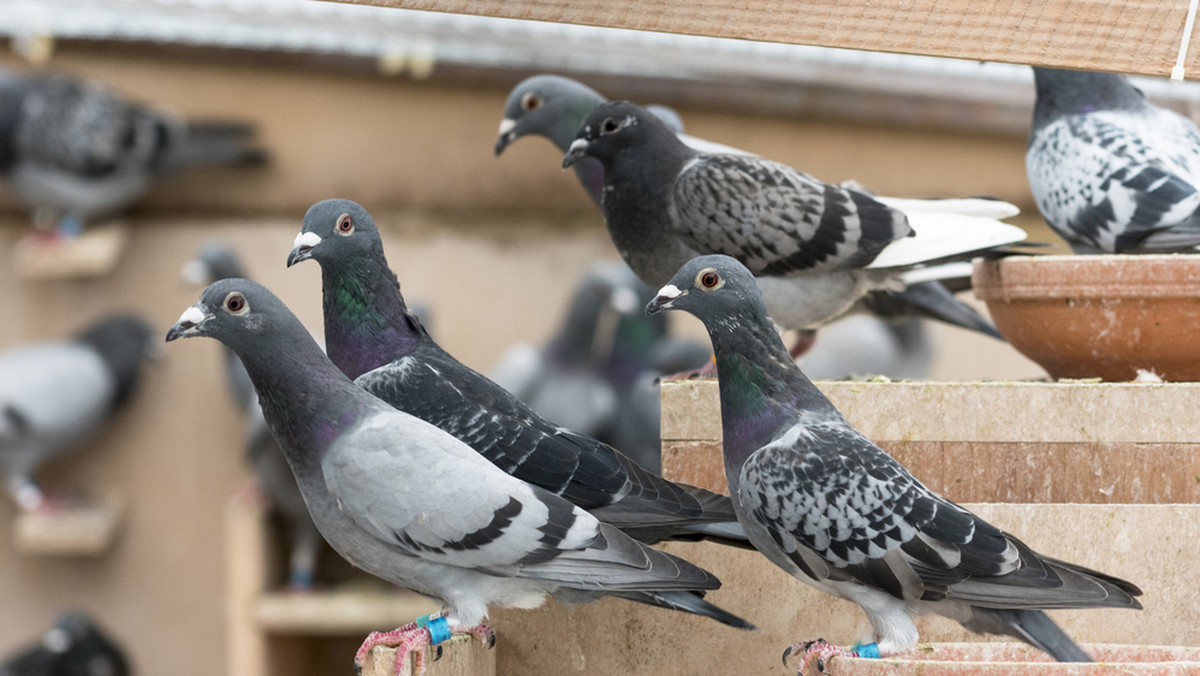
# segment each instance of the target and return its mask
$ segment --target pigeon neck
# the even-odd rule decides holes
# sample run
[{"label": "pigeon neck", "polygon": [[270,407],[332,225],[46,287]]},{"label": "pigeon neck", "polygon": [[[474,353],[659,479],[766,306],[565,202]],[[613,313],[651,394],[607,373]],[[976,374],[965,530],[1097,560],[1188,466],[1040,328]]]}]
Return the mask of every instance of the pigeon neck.
[{"label": "pigeon neck", "polygon": [[353,402],[362,395],[358,388],[322,354],[320,349],[297,320],[296,328],[286,340],[280,342],[282,349],[267,350],[263,349],[235,350],[241,358],[259,399],[265,421],[280,445],[297,475],[317,469],[326,449],[344,431],[356,423],[357,417]]},{"label": "pigeon neck", "polygon": [[661,152],[619,153],[612,159],[605,177],[603,204],[607,227],[614,244],[626,262],[646,284],[657,289],[668,282],[679,267],[699,254],[683,244],[673,230],[670,206],[672,185],[675,178],[695,153],[676,140]]},{"label": "pigeon neck", "polygon": [[841,416],[832,404],[797,367],[785,348],[776,330],[764,321],[742,317],[743,321],[710,321],[709,335],[714,347],[720,392],[724,454],[728,477],[732,489],[743,462],[754,452],[778,436],[780,431],[791,426],[798,415],[803,412]]},{"label": "pigeon neck", "polygon": [[1035,124],[1052,120],[1063,115],[1086,113],[1102,110],[1130,110],[1142,107],[1145,103],[1144,95],[1129,83],[1126,77],[1118,74],[1041,68],[1034,68],[1037,97],[1034,115]]},{"label": "pigeon neck", "polygon": [[323,271],[323,297],[326,349],[332,362],[352,379],[412,352],[427,335],[417,319],[408,310],[401,294],[399,282],[378,251],[378,262],[357,266],[331,266]]}]

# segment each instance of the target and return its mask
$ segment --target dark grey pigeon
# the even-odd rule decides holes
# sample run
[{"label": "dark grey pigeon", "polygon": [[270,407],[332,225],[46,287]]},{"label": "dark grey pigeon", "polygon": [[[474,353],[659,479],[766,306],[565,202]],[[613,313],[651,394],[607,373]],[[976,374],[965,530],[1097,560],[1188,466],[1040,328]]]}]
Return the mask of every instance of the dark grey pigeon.
[{"label": "dark grey pigeon", "polygon": [[1034,67],[1037,98],[1026,154],[1027,177],[1038,207],[1048,224],[1078,253],[1149,253],[1194,251],[1200,241],[1200,131],[1190,119],[1152,104],[1124,75]]},{"label": "dark grey pigeon", "polygon": [[[548,139],[562,152],[567,152],[587,114],[606,99],[592,88],[569,78],[553,75],[535,75],[519,83],[509,94],[495,147],[497,156],[513,142],[526,135],[540,135]],[[870,291],[859,309],[874,313],[882,308],[888,308],[884,318],[901,322],[912,316],[930,318],[1000,338],[994,326],[971,307],[959,301],[937,281],[910,284],[903,289]],[[993,200],[974,199],[958,200],[905,200],[874,196],[885,203],[907,213],[921,210],[1000,218],[1016,214],[1015,207]],[[649,110],[687,145],[696,150],[710,153],[752,155],[741,150],[683,134],[683,119],[673,110],[664,106],[646,106]],[[597,206],[602,208],[604,169],[597,159],[585,156],[577,159],[572,166],[581,184]],[[897,319],[897,308],[903,308],[902,317]],[[887,298],[874,299],[878,294]]]},{"label": "dark grey pigeon", "polygon": [[[291,551],[288,561],[288,587],[300,591],[311,589],[314,584],[323,541],[305,505],[294,477],[282,453],[267,427],[252,383],[240,359],[230,349],[224,349],[224,358],[228,389],[235,403],[244,414],[243,446],[245,459],[254,474],[257,483],[274,509],[285,522],[291,542]],[[233,249],[223,242],[213,241],[205,244],[196,257],[185,265],[183,275],[192,284],[209,284],[220,279],[246,277],[242,264]]]},{"label": "dark grey pigeon", "polygon": [[70,235],[94,219],[122,210],[146,192],[155,180],[185,167],[211,165],[240,165],[261,163],[266,155],[253,145],[253,128],[243,122],[190,122],[129,100],[95,82],[60,75],[24,74],[0,70],[0,174],[18,201],[41,220],[49,220]]},{"label": "dark grey pigeon", "polygon": [[0,664],[0,676],[128,676],[131,672],[129,662],[120,646],[102,630],[88,614],[78,611],[69,611],[60,615],[37,643],[19,651]]},{"label": "dark grey pigeon", "polygon": [[45,496],[33,479],[37,471],[48,460],[79,447],[97,433],[136,389],[144,359],[156,349],[150,326],[140,319],[129,315],[111,315],[97,322],[70,339],[27,344],[0,351],[0,467],[7,479],[8,490],[23,510],[38,510],[45,504]]},{"label": "dark grey pigeon", "polygon": [[[1013,214],[1011,205],[988,200],[938,201],[880,199],[851,186],[827,184],[784,165],[751,155],[707,152],[689,146],[640,106],[626,102],[605,102],[586,116],[565,158],[565,167],[587,156],[599,160],[604,169],[604,211],[610,235],[623,258],[643,280],[655,287],[664,283],[682,263],[701,253],[725,253],[741,260],[757,276],[774,319],[785,328],[809,331],[850,310],[856,301],[872,291],[903,290],[913,279],[908,274],[921,267],[921,282],[938,279],[932,264],[963,259],[1025,239],[1023,230],[997,221],[992,215]],[[962,276],[958,267],[950,267],[947,274]]]},{"label": "dark grey pigeon", "polygon": [[704,322],[715,350],[719,383],[726,475],[739,518],[754,546],[781,569],[822,591],[860,604],[872,625],[878,655],[890,655],[909,650],[919,638],[911,616],[930,613],[946,616],[974,631],[1008,635],[1024,640],[1062,661],[1089,661],[1087,655],[1041,611],[1045,609],[1110,607],[1138,609],[1140,590],[1130,582],[1037,554],[1020,541],[923,486],[905,468],[852,427],[791,360],[769,318],[759,288],[747,268],[728,256],[708,255],[687,262],[647,307],[647,313],[679,308]]},{"label": "dark grey pigeon", "polygon": [[[258,393],[268,426],[282,448],[318,529],[339,554],[364,571],[443,603],[442,615],[452,631],[475,628],[485,620],[490,606],[533,608],[549,594],[573,602],[608,595],[701,615],[738,627],[749,628],[746,622],[702,600],[703,591],[719,588],[719,582],[706,571],[630,538],[558,496],[506,474],[455,437],[394,407],[354,384],[324,354],[295,316],[268,290],[249,280],[225,279],[210,285],[167,334],[167,341],[200,335],[216,338],[240,356]],[[360,651],[360,657],[376,644],[430,636],[427,630],[413,625],[398,633],[371,636]]]},{"label": "dark grey pigeon", "polygon": [[609,446],[548,421],[496,384],[456,360],[436,344],[406,306],[395,274],[388,267],[377,227],[367,210],[348,200],[324,200],[310,208],[288,259],[289,266],[313,258],[321,265],[326,346],[330,359],[359,385],[399,409],[435,425],[463,441],[508,474],[560,496],[640,540],[651,543],[666,539],[711,539],[747,547],[727,496],[664,480]]}]

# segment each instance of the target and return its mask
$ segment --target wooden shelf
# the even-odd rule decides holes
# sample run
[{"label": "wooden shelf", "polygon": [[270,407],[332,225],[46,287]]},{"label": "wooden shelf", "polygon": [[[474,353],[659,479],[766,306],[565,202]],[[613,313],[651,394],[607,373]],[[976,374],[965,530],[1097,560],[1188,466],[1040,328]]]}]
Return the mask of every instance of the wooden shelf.
[{"label": "wooden shelf", "polygon": [[[873,2],[869,0],[817,0],[793,4],[759,0],[731,3],[721,0],[696,0],[650,3],[632,0],[356,0],[360,3],[424,10],[708,36],[959,58],[1169,76],[1176,60],[1188,10],[1188,1],[1128,2],[1121,0],[1027,0],[1005,3],[976,3],[965,0],[916,0],[908,2]],[[1200,78],[1200,48],[1190,46],[1185,63],[1189,79]]]},{"label": "wooden shelf", "polygon": [[37,280],[92,278],[107,275],[113,271],[126,245],[130,232],[130,226],[125,223],[110,223],[89,228],[79,236],[67,238],[53,238],[36,234],[27,235],[18,242],[13,252],[14,269],[23,278]]},{"label": "wooden shelf", "polygon": [[51,511],[25,512],[16,516],[14,526],[15,545],[18,551],[28,555],[51,556],[100,556],[109,550],[119,533],[125,511],[125,501],[115,495],[109,494],[90,504],[81,504],[58,508]]},{"label": "wooden shelf", "polygon": [[372,631],[389,630],[420,616],[435,612],[439,609],[438,605],[418,595],[394,589],[335,589],[322,592],[271,592],[262,594],[258,600],[257,619],[262,631],[273,634],[348,635],[366,634]]}]

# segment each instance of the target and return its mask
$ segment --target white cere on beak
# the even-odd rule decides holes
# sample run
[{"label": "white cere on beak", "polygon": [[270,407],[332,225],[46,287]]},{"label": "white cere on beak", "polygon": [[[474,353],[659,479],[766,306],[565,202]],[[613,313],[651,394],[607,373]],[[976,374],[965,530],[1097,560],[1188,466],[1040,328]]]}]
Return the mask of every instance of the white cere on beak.
[{"label": "white cere on beak", "polygon": [[72,641],[69,633],[60,627],[54,627],[46,632],[43,637],[42,642],[43,647],[52,653],[59,654],[65,653],[71,646]]},{"label": "white cere on beak", "polygon": [[672,284],[667,284],[658,291],[657,297],[664,297],[670,300],[678,298],[682,293],[680,289]]},{"label": "white cere on beak", "polygon": [[189,285],[196,286],[203,284],[209,274],[207,265],[202,261],[198,259],[192,259],[185,264],[181,271],[181,277],[184,282]]},{"label": "white cere on beak", "polygon": [[184,311],[177,322],[177,324],[186,322],[192,325],[196,325],[200,323],[205,319],[206,315],[199,307],[193,305]]},{"label": "white cere on beak", "polygon": [[582,138],[578,138],[572,142],[568,149],[568,154],[577,151],[581,152],[587,147],[589,143],[586,139]]},{"label": "white cere on beak", "polygon": [[632,314],[639,306],[637,293],[633,290],[627,287],[619,287],[612,292],[610,299],[611,307],[620,314],[625,315]]},{"label": "white cere on beak", "polygon": [[301,232],[296,237],[293,244],[293,250],[302,246],[310,248],[314,247],[322,241],[320,236],[311,232]]},{"label": "white cere on beak", "polygon": [[499,126],[498,135],[502,136],[508,133],[516,126],[517,122],[513,119],[506,118],[501,121]]}]

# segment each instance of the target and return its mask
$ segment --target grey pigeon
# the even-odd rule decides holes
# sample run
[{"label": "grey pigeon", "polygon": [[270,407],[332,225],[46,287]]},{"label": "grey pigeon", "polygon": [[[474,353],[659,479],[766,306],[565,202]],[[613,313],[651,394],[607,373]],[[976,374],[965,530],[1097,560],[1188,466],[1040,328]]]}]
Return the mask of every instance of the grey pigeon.
[{"label": "grey pigeon", "polygon": [[44,506],[45,497],[33,478],[40,466],[51,459],[79,447],[96,434],[136,389],[144,359],[156,349],[150,326],[140,319],[129,315],[112,315],[101,320],[69,339],[25,344],[0,352],[0,468],[6,476],[11,494],[23,510],[37,510]]},{"label": "grey pigeon", "polygon": [[1152,104],[1124,75],[1034,67],[1036,101],[1026,155],[1027,176],[1037,204],[1047,223],[1078,253],[1143,253],[1193,251],[1200,242],[1200,132],[1190,119]]},{"label": "grey pigeon", "polygon": [[69,611],[61,614],[37,643],[21,650],[0,664],[0,676],[128,676],[131,672],[129,662],[120,646],[100,628],[92,617],[82,611]]},{"label": "grey pigeon", "polygon": [[973,631],[1003,634],[1024,640],[1062,661],[1088,661],[1087,655],[1041,611],[1056,608],[1140,608],[1140,590],[1129,582],[1035,553],[1022,542],[923,486],[906,469],[851,426],[790,359],[767,313],[761,292],[747,268],[728,256],[708,255],[688,261],[650,303],[647,312],[677,309],[689,312],[705,323],[717,358],[726,475],[738,516],[755,547],[777,566],[821,591],[858,603],[871,621],[877,652],[867,648],[860,653],[890,655],[910,649],[918,638],[912,615],[935,613],[954,619]]},{"label": "grey pigeon", "polygon": [[[272,292],[249,280],[227,279],[212,283],[169,331],[166,340],[206,335],[222,342],[242,359],[259,395],[265,419],[288,460],[316,525],[336,551],[360,569],[443,603],[443,618],[451,630],[474,628],[485,620],[490,606],[536,608],[548,594],[576,602],[609,595],[706,616],[740,628],[750,624],[702,600],[703,592],[720,586],[708,572],[630,538],[556,495],[506,474],[460,440],[360,389],[327,358],[300,322]],[[365,645],[383,642],[375,634]]]},{"label": "grey pigeon", "polygon": [[126,99],[98,83],[60,75],[24,74],[0,70],[0,177],[6,181],[16,199],[39,218],[56,223],[64,233],[72,234],[94,219],[122,210],[148,190],[154,180],[191,166],[255,164],[264,160],[263,150],[253,146],[253,128],[242,122],[190,122]]},{"label": "grey pigeon", "polygon": [[614,296],[624,289],[617,284],[611,265],[597,264],[590,268],[576,287],[559,328],[544,346],[523,343],[512,346],[503,354],[489,374],[492,380],[544,417],[578,433],[591,436],[610,425],[617,413],[618,403],[615,390],[601,371],[601,357],[598,347],[598,329],[614,303]]},{"label": "grey pigeon", "polygon": [[[288,587],[294,590],[306,590],[313,587],[321,551],[324,543],[305,505],[298,486],[282,453],[267,427],[252,383],[241,361],[231,350],[224,349],[224,363],[228,388],[235,403],[244,415],[243,445],[245,458],[253,473],[256,481],[274,509],[285,522],[291,542],[291,551],[288,561]],[[233,249],[223,242],[213,241],[205,244],[196,257],[185,265],[184,276],[190,283],[207,285],[220,279],[246,277],[243,266]]]},{"label": "grey pigeon", "polygon": [[[498,155],[514,141],[526,135],[546,136],[561,152],[567,153],[586,115],[606,99],[592,88],[569,78],[553,75],[536,75],[521,82],[510,92],[495,148]],[[911,316],[931,318],[999,338],[999,333],[991,323],[972,308],[958,300],[936,280],[906,285],[902,288],[870,290],[858,308],[895,321]],[[889,198],[871,195],[890,206],[905,212],[929,211],[998,218],[1015,215],[1016,207],[994,200],[973,199],[955,200],[929,200]],[[676,112],[663,106],[646,107],[690,148],[707,153],[754,155],[741,150],[683,134],[683,121]],[[580,182],[593,201],[603,210],[604,168],[596,158],[584,156],[575,160],[572,166]]]},{"label": "grey pigeon", "polygon": [[988,216],[949,212],[983,204],[1011,215],[1011,205],[984,200],[948,201],[961,206],[941,206],[921,201],[886,200],[904,206],[902,210],[853,187],[827,184],[787,166],[752,155],[704,152],[690,147],[638,105],[626,102],[605,102],[587,115],[563,162],[566,167],[586,156],[598,159],[605,168],[604,209],[608,230],[620,254],[645,282],[655,286],[665,283],[679,266],[699,253],[725,253],[741,260],[757,276],[773,318],[785,328],[809,331],[848,311],[860,298],[872,291],[904,289],[919,268],[922,282],[938,279],[931,264],[963,259],[1025,239],[1025,232]]},{"label": "grey pigeon", "polygon": [[349,200],[324,200],[310,208],[288,259],[289,266],[313,258],[321,265],[326,345],[330,359],[360,386],[399,409],[435,425],[463,441],[508,474],[564,498],[639,539],[651,543],[666,539],[715,539],[732,545],[747,546],[727,496],[661,479],[611,447],[548,421],[502,388],[461,363],[437,345],[406,306],[396,276],[388,267],[378,229],[368,212]]}]

